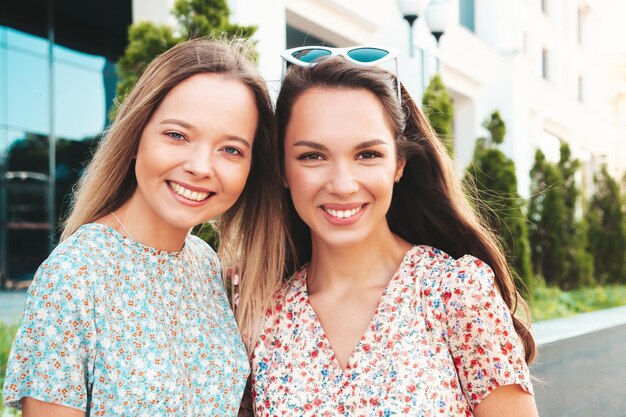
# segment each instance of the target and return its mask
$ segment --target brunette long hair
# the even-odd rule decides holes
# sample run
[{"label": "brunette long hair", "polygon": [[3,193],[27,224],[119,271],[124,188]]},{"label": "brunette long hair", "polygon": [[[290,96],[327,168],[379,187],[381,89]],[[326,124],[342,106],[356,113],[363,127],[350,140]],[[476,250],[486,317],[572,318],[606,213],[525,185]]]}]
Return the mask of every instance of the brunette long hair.
[{"label": "brunette long hair", "polygon": [[252,151],[251,169],[242,194],[233,206],[214,222],[220,237],[219,256],[224,268],[236,267],[241,278],[240,295],[236,316],[245,343],[248,348],[256,337],[259,318],[264,310],[263,300],[269,300],[283,277],[285,262],[285,229],[282,202],[275,197],[281,193],[281,187],[275,123],[272,103],[265,83],[248,57],[250,49],[248,43],[242,40],[227,41],[204,39],[195,39],[178,44],[152,61],[125,100],[111,126],[106,133],[75,190],[71,212],[65,222],[61,240],[66,239],[82,225],[102,217],[117,209],[131,197],[137,187],[133,157],[136,153],[143,130],[165,96],[176,86],[197,73],[219,73],[240,80],[253,92],[259,116]]},{"label": "brunette long hair", "polygon": [[[453,163],[428,121],[405,89],[401,87],[401,104],[399,99],[394,75],[380,68],[359,66],[351,63],[340,57],[332,57],[308,68],[292,66],[286,74],[276,105],[276,113],[281,154],[281,161],[284,161],[284,142],[286,129],[295,100],[305,91],[312,88],[333,89],[361,89],[373,93],[381,102],[394,131],[398,156],[406,161],[402,177],[394,187],[392,200],[387,219],[391,231],[411,243],[428,245],[441,249],[455,258],[468,254],[480,259],[490,265],[495,275],[495,283],[501,296],[512,313],[514,326],[524,345],[526,363],[532,362],[536,353],[536,347],[527,322],[514,314],[520,306],[528,318],[528,307],[517,291],[512,274],[498,239],[479,214],[474,211],[454,171]],[[291,272],[310,260],[311,254],[311,232],[296,212],[288,192],[284,192],[288,208],[290,233],[295,249],[294,259],[290,262]]]}]

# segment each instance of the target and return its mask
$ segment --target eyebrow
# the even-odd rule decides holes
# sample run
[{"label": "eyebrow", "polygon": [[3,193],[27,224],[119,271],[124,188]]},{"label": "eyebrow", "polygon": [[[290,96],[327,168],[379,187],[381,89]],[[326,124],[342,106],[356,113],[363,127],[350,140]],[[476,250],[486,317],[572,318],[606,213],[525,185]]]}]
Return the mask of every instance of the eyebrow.
[{"label": "eyebrow", "polygon": [[367,141],[363,142],[355,147],[355,149],[359,150],[379,145],[386,145],[384,146],[390,145],[386,141],[379,139],[374,139]]},{"label": "eyebrow", "polygon": [[250,148],[251,147],[249,141],[241,137],[233,135],[228,135],[225,137],[229,140],[231,140],[236,141],[241,143],[248,148]]},{"label": "eyebrow", "polygon": [[165,119],[160,122],[160,124],[176,124],[188,129],[193,129],[194,127],[193,125],[189,123],[179,119]]},{"label": "eyebrow", "polygon": [[[192,130],[196,127],[185,121],[178,119],[166,119],[162,121],[161,120],[160,124],[176,124],[184,128]],[[226,139],[236,141],[241,143],[247,147],[247,148],[251,148],[249,141],[241,137],[234,135],[226,135]]]},{"label": "eyebrow", "polygon": [[[387,146],[389,142],[379,139],[372,139],[359,144],[354,148],[357,150],[365,149],[370,147],[379,145],[383,145]],[[313,141],[303,140],[295,143],[294,142],[294,146],[305,146],[324,151],[328,151],[328,148],[324,145]]]}]

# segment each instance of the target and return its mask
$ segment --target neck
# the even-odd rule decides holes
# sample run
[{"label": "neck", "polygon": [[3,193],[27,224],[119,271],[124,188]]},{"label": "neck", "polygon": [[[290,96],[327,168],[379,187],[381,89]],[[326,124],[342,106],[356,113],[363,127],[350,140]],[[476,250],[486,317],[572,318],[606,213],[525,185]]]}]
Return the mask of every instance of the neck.
[{"label": "neck", "polygon": [[410,249],[411,244],[398,237],[387,228],[385,233],[379,234],[375,238],[367,239],[359,243],[342,246],[328,244],[313,236],[312,247],[312,256],[308,271],[308,289],[310,293],[327,289],[379,285],[386,285],[397,269],[406,253]]},{"label": "neck", "polygon": [[[131,198],[115,211],[117,216],[134,240],[144,245],[158,249],[169,251],[180,251],[183,247],[186,236],[189,231],[173,227],[162,220],[149,208],[145,207],[141,199],[136,198],[136,191]],[[114,228],[127,235],[121,226]]]}]

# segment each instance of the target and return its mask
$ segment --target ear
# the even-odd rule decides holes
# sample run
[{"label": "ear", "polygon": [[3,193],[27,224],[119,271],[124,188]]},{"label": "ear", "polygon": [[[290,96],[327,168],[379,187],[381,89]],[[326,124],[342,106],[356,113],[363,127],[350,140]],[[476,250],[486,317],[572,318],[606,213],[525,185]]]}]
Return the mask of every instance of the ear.
[{"label": "ear", "polygon": [[403,157],[402,159],[398,159],[396,173],[395,172],[394,182],[397,183],[399,182],[401,177],[402,177],[404,168],[406,164],[406,161]]}]

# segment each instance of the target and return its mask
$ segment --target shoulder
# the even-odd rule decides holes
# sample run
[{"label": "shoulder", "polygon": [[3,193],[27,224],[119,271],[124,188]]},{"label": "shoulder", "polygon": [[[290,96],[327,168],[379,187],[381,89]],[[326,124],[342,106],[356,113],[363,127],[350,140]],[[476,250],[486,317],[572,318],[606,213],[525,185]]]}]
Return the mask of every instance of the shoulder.
[{"label": "shoulder", "polygon": [[300,333],[306,327],[309,320],[309,315],[306,307],[308,302],[308,298],[306,292],[306,273],[307,267],[305,266],[286,280],[275,294],[265,312],[261,327],[261,331],[254,350],[254,361],[258,362],[260,358],[272,351],[273,351],[274,344],[277,340],[281,341],[286,334]]},{"label": "shoulder", "polygon": [[92,258],[93,251],[95,250],[97,254],[105,250],[109,250],[116,246],[111,232],[109,232],[107,227],[99,224],[90,223],[81,226],[70,236],[59,244],[52,252],[50,257],[57,256],[66,257],[73,256],[81,258],[86,257]]},{"label": "shoulder", "polygon": [[282,285],[273,298],[274,305],[291,306],[300,304],[306,301],[307,298],[306,293],[307,289],[306,284],[306,278],[308,270],[308,263],[295,273],[287,280]]},{"label": "shoulder", "polygon": [[221,275],[221,263],[214,249],[210,245],[200,238],[194,235],[189,234],[185,240],[185,247],[182,251],[186,252],[185,256],[191,264],[203,271],[210,270],[212,275]]},{"label": "shoulder", "polygon": [[185,244],[190,246],[195,249],[215,254],[215,252],[211,246],[206,242],[197,236],[189,233],[185,239]]},{"label": "shoulder", "polygon": [[422,245],[416,253],[415,260],[409,264],[410,268],[405,273],[415,287],[416,294],[426,309],[434,312],[434,316],[442,319],[460,309],[471,308],[476,304],[488,300],[499,298],[494,282],[494,274],[490,266],[481,260],[471,255],[465,255],[459,258],[455,258],[443,251],[436,248]]},{"label": "shoulder", "polygon": [[[458,286],[489,285],[493,285],[493,272],[490,266],[481,260],[471,255],[465,255],[459,258],[455,258],[443,251],[439,249],[424,245],[421,245],[416,253],[415,259],[410,265],[412,268],[408,272],[419,278],[423,287],[437,289],[450,289]],[[421,271],[421,275],[416,273]]]},{"label": "shoulder", "polygon": [[83,225],[73,234],[58,245],[41,265],[37,271],[33,283],[36,287],[37,281],[53,281],[60,282],[68,280],[75,283],[82,278],[86,279],[96,271],[103,268],[102,262],[112,258],[111,253],[115,246],[102,230],[99,230],[98,226],[88,225]]},{"label": "shoulder", "polygon": [[190,234],[185,238],[185,250],[188,250],[191,255],[195,257],[206,257],[217,260],[217,255],[214,249],[207,243],[203,240],[197,236]]},{"label": "shoulder", "polygon": [[308,297],[306,293],[306,278],[307,266],[305,266],[283,283],[272,299],[272,300],[266,311],[265,316],[266,323],[270,323],[268,330],[277,328],[282,323],[286,320],[289,321],[295,320],[301,316],[301,311],[306,305]]}]

